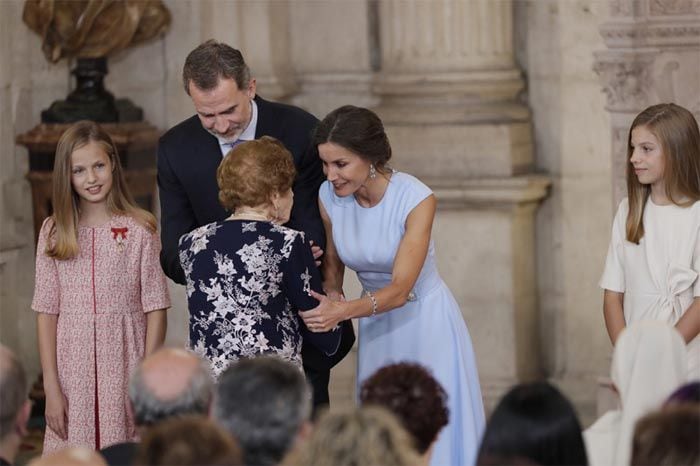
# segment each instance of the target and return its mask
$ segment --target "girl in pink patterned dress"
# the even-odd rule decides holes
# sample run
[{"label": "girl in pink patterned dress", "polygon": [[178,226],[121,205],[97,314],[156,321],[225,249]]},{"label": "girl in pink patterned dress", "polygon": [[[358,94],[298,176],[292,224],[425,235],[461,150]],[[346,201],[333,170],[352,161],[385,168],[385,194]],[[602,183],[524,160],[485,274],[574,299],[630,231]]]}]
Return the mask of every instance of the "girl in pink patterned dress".
[{"label": "girl in pink patterned dress", "polygon": [[69,446],[84,446],[97,449],[135,438],[134,421],[128,409],[127,382],[131,372],[142,358],[163,344],[166,328],[166,310],[170,305],[166,282],[158,260],[160,248],[154,216],[136,207],[127,190],[115,145],[108,134],[95,122],[77,122],[62,135],[57,148],[53,176],[53,215],[44,221],[37,246],[35,291],[32,307],[37,313],[39,346],[46,398],[46,428],[44,454]]}]

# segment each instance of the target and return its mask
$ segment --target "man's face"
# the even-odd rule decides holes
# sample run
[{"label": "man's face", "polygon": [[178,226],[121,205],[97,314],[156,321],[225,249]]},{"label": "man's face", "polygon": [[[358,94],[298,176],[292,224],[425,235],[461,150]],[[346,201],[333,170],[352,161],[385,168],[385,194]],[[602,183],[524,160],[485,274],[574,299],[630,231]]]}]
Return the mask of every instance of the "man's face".
[{"label": "man's face", "polygon": [[216,86],[209,90],[202,90],[198,88],[190,81],[189,86],[189,92],[203,127],[211,134],[228,142],[235,142],[248,126],[252,115],[252,105],[251,100],[255,97],[256,85],[255,80],[251,79],[247,88],[241,91],[233,79],[221,78]]}]

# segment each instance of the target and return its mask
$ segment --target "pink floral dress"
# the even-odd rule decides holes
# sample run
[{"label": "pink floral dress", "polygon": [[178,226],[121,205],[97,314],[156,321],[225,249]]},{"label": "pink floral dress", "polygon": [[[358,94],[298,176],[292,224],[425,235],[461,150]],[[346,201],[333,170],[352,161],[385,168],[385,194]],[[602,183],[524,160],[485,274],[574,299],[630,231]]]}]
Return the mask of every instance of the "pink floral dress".
[{"label": "pink floral dress", "polygon": [[159,263],[160,244],[157,234],[151,232],[130,217],[114,216],[107,224],[93,228],[81,227],[78,234],[79,254],[71,260],[55,260],[44,253],[52,221],[48,218],[43,224],[37,247],[35,292],[31,308],[37,312],[58,314],[56,351],[59,381],[67,402],[67,441],[63,441],[47,426],[43,454],[71,446],[84,446],[97,449],[135,438],[134,422],[127,409],[129,376],[144,355],[147,312],[170,307],[166,281]]}]

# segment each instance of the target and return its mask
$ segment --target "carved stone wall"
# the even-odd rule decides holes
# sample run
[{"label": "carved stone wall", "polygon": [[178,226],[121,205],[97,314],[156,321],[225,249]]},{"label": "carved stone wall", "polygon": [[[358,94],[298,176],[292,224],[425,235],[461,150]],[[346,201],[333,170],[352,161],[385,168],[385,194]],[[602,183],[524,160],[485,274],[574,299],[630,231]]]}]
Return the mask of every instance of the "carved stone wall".
[{"label": "carved stone wall", "polygon": [[49,66],[41,53],[41,42],[21,23],[22,1],[2,1],[0,5],[0,341],[15,350],[26,366],[29,377],[34,377],[39,370],[34,313],[30,309],[34,280],[34,248],[30,189],[25,177],[29,166],[25,150],[14,145],[15,136],[30,129],[36,124],[40,109],[46,107],[46,101],[56,99],[55,94],[66,93],[69,79],[66,65]]},{"label": "carved stone wall", "polygon": [[626,196],[625,177],[627,138],[630,124],[636,115],[645,108],[656,103],[674,102],[687,108],[700,118],[700,0],[612,0],[610,4],[611,20],[601,26],[600,32],[608,49],[596,53],[595,71],[599,74],[601,84],[607,97],[607,109],[612,116],[611,138],[613,177],[613,204],[616,209],[620,200]]},{"label": "carved stone wall", "polygon": [[610,195],[610,168],[608,132],[610,118],[604,108],[605,100],[593,68],[593,52],[605,46],[597,29],[609,17],[608,4],[597,0],[562,1],[558,0],[515,1],[516,58],[528,78],[525,99],[532,113],[535,164],[537,172],[546,172],[552,181],[550,193],[536,213],[536,251],[540,348],[540,359],[545,375],[554,382],[573,400],[584,423],[594,420],[596,378],[607,370],[610,347],[602,317],[602,293],[597,284],[603,267],[610,235],[611,219],[608,215]]},{"label": "carved stone wall", "polygon": [[290,12],[291,24],[291,47],[295,71],[298,78],[299,91],[290,98],[292,103],[302,106],[320,118],[339,106],[351,103],[358,106],[369,107],[376,103],[377,98],[371,91],[374,44],[373,28],[374,10],[369,1],[333,2],[306,0],[297,0]]}]

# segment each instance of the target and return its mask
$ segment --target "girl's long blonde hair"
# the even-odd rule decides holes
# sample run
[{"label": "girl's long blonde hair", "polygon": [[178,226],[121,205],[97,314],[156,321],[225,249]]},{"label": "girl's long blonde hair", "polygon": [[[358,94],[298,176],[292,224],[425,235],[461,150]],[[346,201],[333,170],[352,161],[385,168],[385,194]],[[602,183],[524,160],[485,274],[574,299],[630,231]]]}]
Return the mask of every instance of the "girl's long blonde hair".
[{"label": "girl's long blonde hair", "polygon": [[131,216],[152,232],[156,232],[156,220],[152,214],[136,206],[134,201],[127,188],[117,149],[109,134],[97,123],[90,121],[79,121],[66,130],[60,138],[56,152],[53,174],[53,209],[52,222],[45,252],[48,256],[61,260],[71,259],[79,253],[78,238],[78,229],[80,198],[72,188],[71,177],[71,154],[91,142],[100,146],[108,156],[111,162],[113,179],[112,187],[107,196],[107,207],[110,214]]},{"label": "girl's long blonde hair", "polygon": [[672,203],[682,207],[687,207],[700,200],[700,133],[697,122],[692,114],[684,108],[672,103],[655,105],[647,108],[636,117],[631,126],[628,137],[627,162],[627,184],[629,208],[626,224],[626,239],[638,245],[644,234],[643,217],[645,206],[651,192],[651,186],[642,184],[638,180],[631,162],[633,152],[632,141],[632,132],[636,127],[644,126],[659,140],[664,157],[664,184],[667,197]]}]

